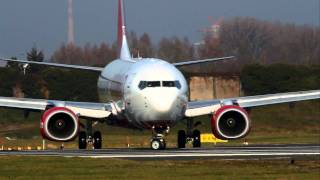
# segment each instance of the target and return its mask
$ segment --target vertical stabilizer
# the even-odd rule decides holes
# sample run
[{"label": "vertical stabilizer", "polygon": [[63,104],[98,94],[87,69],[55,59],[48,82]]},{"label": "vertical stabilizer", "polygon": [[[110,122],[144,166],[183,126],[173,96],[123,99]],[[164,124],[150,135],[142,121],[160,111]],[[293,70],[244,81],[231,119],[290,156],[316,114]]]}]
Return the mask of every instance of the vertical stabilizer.
[{"label": "vertical stabilizer", "polygon": [[124,7],[123,0],[118,0],[118,55],[120,59],[128,60],[131,59],[130,53],[126,36],[126,29],[125,22]]}]

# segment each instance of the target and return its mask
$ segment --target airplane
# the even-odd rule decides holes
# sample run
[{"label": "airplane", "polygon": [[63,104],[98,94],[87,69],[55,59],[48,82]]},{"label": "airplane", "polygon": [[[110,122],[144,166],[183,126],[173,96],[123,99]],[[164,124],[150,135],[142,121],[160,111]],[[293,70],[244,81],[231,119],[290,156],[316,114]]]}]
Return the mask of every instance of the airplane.
[{"label": "airplane", "polygon": [[[171,64],[164,60],[153,58],[135,58],[131,57],[126,35],[123,0],[118,0],[118,58],[104,67],[94,67],[62,64],[47,62],[38,62],[0,58],[3,61],[27,64],[35,64],[99,72],[98,87],[100,102],[94,103],[52,100],[5,97],[0,97],[0,107],[43,112],[40,122],[41,135],[46,139],[58,142],[74,141],[78,136],[79,149],[86,149],[89,143],[96,149],[102,149],[102,139],[101,132],[97,131],[93,132],[93,123],[99,122],[114,126],[118,126],[153,131],[150,143],[152,150],[166,149],[165,135],[169,133],[171,128],[180,121],[187,120],[187,131],[179,129],[177,137],[177,148],[185,148],[188,141],[192,142],[194,148],[201,147],[200,131],[195,128],[191,118],[204,115],[210,116],[212,132],[218,139],[231,140],[245,137],[249,133],[251,126],[251,121],[246,109],[273,104],[315,99],[320,99],[320,90],[316,90],[274,94],[199,101],[188,101],[188,85],[186,79],[179,69],[180,67],[225,60],[233,60],[233,56],[200,60],[185,61]],[[80,118],[86,121],[86,125],[80,124]]]}]

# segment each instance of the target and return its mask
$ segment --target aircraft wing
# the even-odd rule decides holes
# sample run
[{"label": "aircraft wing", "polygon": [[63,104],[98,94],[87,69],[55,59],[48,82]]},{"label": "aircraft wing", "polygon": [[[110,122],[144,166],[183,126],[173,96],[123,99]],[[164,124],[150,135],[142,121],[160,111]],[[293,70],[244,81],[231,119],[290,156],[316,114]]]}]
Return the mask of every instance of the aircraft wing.
[{"label": "aircraft wing", "polygon": [[10,59],[0,58],[0,61],[15,62],[25,64],[32,64],[43,65],[57,67],[67,68],[74,69],[86,70],[95,71],[101,72],[103,69],[102,67],[96,67],[86,66],[74,65],[62,64],[46,62],[29,61],[27,60],[18,60]]},{"label": "aircraft wing", "polygon": [[0,107],[18,109],[20,109],[32,111],[44,111],[48,109],[48,108],[57,107],[63,107],[67,108],[71,110],[80,117],[87,118],[94,118],[99,119],[108,117],[111,113],[115,114],[119,111],[116,104],[111,102],[112,103],[96,103],[82,102],[62,101],[50,100],[32,99],[22,98],[4,97],[0,97]]},{"label": "aircraft wing", "polygon": [[311,91],[302,91],[298,92],[282,93],[265,95],[251,96],[234,98],[213,100],[197,101],[189,102],[185,115],[187,117],[192,117],[204,115],[213,114],[216,110],[225,105],[238,105],[243,108],[250,108],[260,106],[292,102],[299,101],[316,99],[320,99],[320,90],[315,90]]},{"label": "aircraft wing", "polygon": [[178,67],[183,66],[193,65],[203,63],[211,62],[215,62],[224,60],[228,60],[235,59],[235,56],[231,56],[227,57],[213,58],[209,59],[197,60],[186,61],[175,63],[173,63],[173,65]]}]

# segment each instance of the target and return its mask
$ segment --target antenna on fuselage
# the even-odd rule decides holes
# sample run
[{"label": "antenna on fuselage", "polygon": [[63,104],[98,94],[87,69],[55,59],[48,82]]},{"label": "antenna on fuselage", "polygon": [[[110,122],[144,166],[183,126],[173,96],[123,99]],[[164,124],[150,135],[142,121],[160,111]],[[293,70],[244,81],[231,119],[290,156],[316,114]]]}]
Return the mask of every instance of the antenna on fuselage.
[{"label": "antenna on fuselage", "polygon": [[123,0],[118,0],[118,57],[121,59],[125,60],[129,60],[131,59],[130,52],[128,45],[126,34],[125,16],[124,9],[124,5]]}]

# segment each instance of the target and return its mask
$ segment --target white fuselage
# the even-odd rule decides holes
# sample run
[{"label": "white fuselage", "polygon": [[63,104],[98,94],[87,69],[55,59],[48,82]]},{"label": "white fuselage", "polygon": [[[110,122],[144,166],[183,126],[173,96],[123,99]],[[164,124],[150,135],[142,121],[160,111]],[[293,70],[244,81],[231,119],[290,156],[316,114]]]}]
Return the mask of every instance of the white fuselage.
[{"label": "white fuselage", "polygon": [[170,126],[174,124],[178,121],[184,118],[186,107],[188,100],[188,86],[186,80],[180,71],[174,66],[162,60],[156,59],[136,59],[136,62],[123,60],[118,59],[107,65],[101,74],[98,81],[98,85],[100,100],[103,102],[108,102],[112,101],[116,103],[121,111],[116,118],[120,121],[125,121],[132,126],[139,128],[151,128],[154,126]]}]

